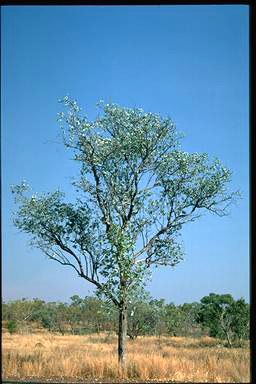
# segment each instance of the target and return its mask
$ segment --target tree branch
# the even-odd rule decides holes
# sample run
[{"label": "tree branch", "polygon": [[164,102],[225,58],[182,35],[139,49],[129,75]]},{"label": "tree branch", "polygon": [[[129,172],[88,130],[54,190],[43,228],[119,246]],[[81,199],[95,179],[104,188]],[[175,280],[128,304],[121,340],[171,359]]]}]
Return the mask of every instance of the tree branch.
[{"label": "tree branch", "polygon": [[100,179],[97,173],[97,171],[95,166],[92,162],[91,164],[91,168],[94,176],[96,188],[96,197],[100,208],[103,215],[104,221],[107,231],[110,229],[110,224],[109,220],[110,218],[106,211],[100,195]]}]

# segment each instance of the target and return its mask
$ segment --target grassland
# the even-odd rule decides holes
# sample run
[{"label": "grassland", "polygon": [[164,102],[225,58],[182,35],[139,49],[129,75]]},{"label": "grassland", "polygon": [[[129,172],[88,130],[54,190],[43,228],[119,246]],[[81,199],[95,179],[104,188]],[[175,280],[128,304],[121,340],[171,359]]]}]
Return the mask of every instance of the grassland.
[{"label": "grassland", "polygon": [[[81,336],[63,336],[55,334],[45,333],[30,334],[25,335],[17,334],[11,335],[5,331],[2,337],[2,378],[7,379],[46,379],[53,378],[57,380],[63,379],[68,380],[108,379],[114,381],[119,378],[117,359],[117,336],[105,334]],[[137,380],[147,380],[193,382],[250,382],[250,357],[249,348],[232,349],[224,348],[214,339],[207,337],[197,339],[177,337],[153,337],[140,337],[133,341],[129,339],[127,349],[127,368],[122,377],[128,381]]]}]

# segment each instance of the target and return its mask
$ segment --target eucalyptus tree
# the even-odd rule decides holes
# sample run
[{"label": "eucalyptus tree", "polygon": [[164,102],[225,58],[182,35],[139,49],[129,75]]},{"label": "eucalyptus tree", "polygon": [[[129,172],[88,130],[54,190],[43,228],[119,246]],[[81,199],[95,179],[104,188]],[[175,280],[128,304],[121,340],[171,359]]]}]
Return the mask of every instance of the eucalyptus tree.
[{"label": "eucalyptus tree", "polygon": [[81,165],[79,179],[73,183],[78,195],[76,203],[65,202],[64,194],[57,190],[51,193],[31,196],[27,184],[23,183],[12,188],[19,207],[14,220],[15,224],[19,229],[32,235],[32,244],[40,249],[52,260],[62,265],[71,267],[80,277],[93,284],[102,293],[115,304],[119,312],[119,331],[118,354],[121,366],[125,366],[125,358],[127,327],[127,307],[130,295],[136,286],[142,284],[151,266],[175,266],[182,260],[183,250],[177,239],[184,224],[198,219],[202,212],[206,211],[222,216],[226,214],[228,205],[235,199],[237,192],[226,192],[226,187],[231,177],[231,172],[221,164],[220,160],[210,160],[207,154],[187,153],[180,149],[180,138],[172,120],[137,108],[132,109],[101,102],[98,105],[102,112],[93,122],[81,114],[81,110],[75,101],[66,97],[62,100],[65,112],[58,114],[62,125],[64,145],[74,153],[74,160]]},{"label": "eucalyptus tree", "polygon": [[242,346],[242,340],[249,337],[249,323],[250,319],[249,306],[243,298],[236,301],[233,298],[231,294],[220,294],[210,293],[209,295],[202,298],[201,301],[201,306],[198,319],[203,326],[209,329],[210,336],[226,339],[230,348],[233,346],[233,342],[238,342],[237,345]]}]

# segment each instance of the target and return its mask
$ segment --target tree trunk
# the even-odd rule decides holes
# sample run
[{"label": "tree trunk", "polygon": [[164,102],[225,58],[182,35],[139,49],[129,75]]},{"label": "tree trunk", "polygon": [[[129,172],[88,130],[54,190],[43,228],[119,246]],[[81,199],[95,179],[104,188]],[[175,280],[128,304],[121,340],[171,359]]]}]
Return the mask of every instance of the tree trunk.
[{"label": "tree trunk", "polygon": [[232,345],[230,337],[228,330],[226,330],[226,334],[229,347],[232,348]]},{"label": "tree trunk", "polygon": [[126,361],[126,348],[127,328],[127,307],[126,305],[122,305],[119,310],[119,323],[118,342],[118,359],[120,368],[122,369],[125,367]]}]

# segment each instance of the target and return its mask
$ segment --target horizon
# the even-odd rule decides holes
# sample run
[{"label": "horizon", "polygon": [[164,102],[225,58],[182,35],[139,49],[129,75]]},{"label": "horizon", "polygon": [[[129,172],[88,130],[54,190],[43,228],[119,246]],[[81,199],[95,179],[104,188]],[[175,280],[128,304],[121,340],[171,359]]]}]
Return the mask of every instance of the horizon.
[{"label": "horizon", "polygon": [[[26,297],[14,299],[10,299],[8,300],[2,299],[2,304],[8,304],[17,301],[28,301],[41,300],[45,302],[46,304],[48,303],[65,304],[70,305],[71,303],[71,297],[76,295],[77,294],[73,294],[69,299],[64,301],[59,300],[55,300],[47,301],[49,300],[44,300],[38,297],[32,298],[26,298]],[[176,304],[175,303],[171,301],[169,302],[165,300],[166,299],[160,297],[158,298],[153,297],[151,294],[150,299],[151,300],[159,300],[163,299],[165,305],[174,304],[175,306],[179,306],[184,304],[188,304],[199,303],[203,297],[208,296],[212,293],[215,293],[213,292],[209,292],[209,293],[202,296],[200,300],[196,301],[187,302]],[[104,301],[108,300],[106,298],[100,299],[94,294],[90,294],[92,295],[85,295],[84,297],[79,296],[79,298],[84,299],[87,297],[92,298],[96,298],[100,300],[100,301]],[[236,300],[244,299],[247,304],[251,304],[250,301],[246,301],[245,297],[241,297],[237,299]],[[219,295],[226,295],[230,294],[226,292]]]}]

